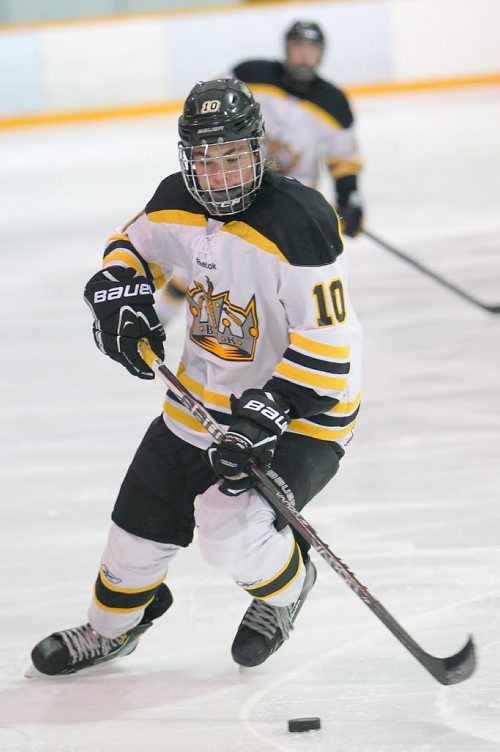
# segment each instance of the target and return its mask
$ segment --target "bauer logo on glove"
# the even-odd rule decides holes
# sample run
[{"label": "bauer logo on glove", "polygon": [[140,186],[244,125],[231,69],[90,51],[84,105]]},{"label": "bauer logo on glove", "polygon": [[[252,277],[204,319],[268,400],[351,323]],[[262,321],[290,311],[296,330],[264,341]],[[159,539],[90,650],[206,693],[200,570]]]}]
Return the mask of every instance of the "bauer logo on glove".
[{"label": "bauer logo on glove", "polygon": [[108,300],[114,300],[122,298],[134,297],[153,294],[151,286],[147,283],[137,283],[133,285],[128,284],[124,287],[113,287],[107,290],[105,289],[95,291],[94,298],[94,303],[102,303]]},{"label": "bauer logo on glove", "polygon": [[247,389],[238,400],[233,394],[231,400],[232,417],[228,430],[220,444],[213,444],[207,452],[208,459],[216,474],[223,479],[219,489],[227,495],[236,496],[255,485],[255,479],[246,472],[250,460],[254,461],[260,469],[267,471],[271,466],[277,443],[286,429],[290,420],[287,414],[288,407],[281,395],[259,389]]},{"label": "bauer logo on glove", "polygon": [[137,275],[134,269],[117,266],[111,266],[100,271],[91,278],[85,288],[84,297],[94,316],[93,331],[96,345],[105,354],[122,365],[133,375],[143,379],[153,379],[155,374],[139,355],[137,348],[140,340],[145,337],[154,351],[163,361],[164,356],[163,343],[165,335],[154,308],[154,299],[151,285],[144,276]]},{"label": "bauer logo on glove", "polygon": [[281,435],[286,429],[290,419],[280,411],[270,405],[268,401],[265,403],[256,399],[251,399],[247,402],[239,407],[239,414],[243,414],[244,410],[259,412],[262,417],[267,418],[279,428]]}]

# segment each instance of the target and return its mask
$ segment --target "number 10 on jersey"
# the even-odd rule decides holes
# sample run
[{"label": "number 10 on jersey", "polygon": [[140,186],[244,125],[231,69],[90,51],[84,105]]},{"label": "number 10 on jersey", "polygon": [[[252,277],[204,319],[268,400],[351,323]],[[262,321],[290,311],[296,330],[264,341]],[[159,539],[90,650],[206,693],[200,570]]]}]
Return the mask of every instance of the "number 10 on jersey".
[{"label": "number 10 on jersey", "polygon": [[336,323],[343,323],[346,317],[346,312],[343,286],[340,279],[335,279],[329,284],[328,288],[322,283],[315,285],[312,291],[316,301],[317,311],[318,312],[317,323],[319,327],[326,326],[330,326]]}]

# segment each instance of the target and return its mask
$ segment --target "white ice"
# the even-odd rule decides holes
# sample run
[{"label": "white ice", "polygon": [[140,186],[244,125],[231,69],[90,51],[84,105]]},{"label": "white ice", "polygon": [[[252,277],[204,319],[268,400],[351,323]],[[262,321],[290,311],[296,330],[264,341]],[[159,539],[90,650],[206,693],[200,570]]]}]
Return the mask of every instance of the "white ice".
[{"label": "white ice", "polygon": [[[133,656],[72,677],[42,680],[23,678],[33,644],[50,632],[83,623],[116,491],[138,441],[161,405],[161,385],[136,380],[96,351],[90,332],[90,315],[82,299],[83,284],[99,266],[103,243],[108,234],[142,208],[163,176],[176,169],[175,118],[154,117],[5,132],[0,136],[1,473],[0,750],[44,752],[194,752],[262,752],[266,750],[327,752],[499,752],[500,740],[500,317],[474,307],[365,238],[348,243],[353,297],[365,331],[364,401],[356,432],[337,477],[305,511],[318,533],[425,649],[441,657],[457,651],[470,631],[477,642],[479,666],[471,680],[449,688],[438,685],[316,553],[319,580],[298,620],[291,640],[261,668],[240,673],[228,651],[248,597],[202,561],[195,543],[177,557],[168,578],[176,600],[170,612],[148,632]],[[369,228],[486,303],[500,303],[500,89],[486,88],[359,99],[355,102],[366,166],[362,183]],[[290,735],[287,718],[321,716],[322,731]],[[168,333],[167,360],[175,368],[183,328],[179,320]]]}]

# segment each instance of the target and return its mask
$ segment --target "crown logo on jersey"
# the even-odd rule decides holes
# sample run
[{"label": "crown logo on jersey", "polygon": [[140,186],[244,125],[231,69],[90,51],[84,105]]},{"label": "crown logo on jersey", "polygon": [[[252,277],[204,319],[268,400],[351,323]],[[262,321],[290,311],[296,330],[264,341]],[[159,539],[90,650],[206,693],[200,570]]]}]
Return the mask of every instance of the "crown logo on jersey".
[{"label": "crown logo on jersey", "polygon": [[204,349],[225,360],[238,361],[244,361],[253,360],[257,339],[259,335],[256,311],[255,300],[253,296],[245,308],[234,305],[230,300],[228,291],[215,294],[211,280],[207,277],[205,286],[200,282],[195,281],[193,287],[186,292],[193,320],[190,333],[190,339]]}]

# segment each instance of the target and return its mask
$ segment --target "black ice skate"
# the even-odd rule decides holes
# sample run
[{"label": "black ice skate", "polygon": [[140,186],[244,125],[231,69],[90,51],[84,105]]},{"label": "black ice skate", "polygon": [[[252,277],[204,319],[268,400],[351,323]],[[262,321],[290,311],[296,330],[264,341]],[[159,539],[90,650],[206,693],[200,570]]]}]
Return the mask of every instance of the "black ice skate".
[{"label": "black ice skate", "polygon": [[253,599],[242,620],[232,645],[232,656],[235,662],[242,666],[253,667],[261,664],[283,644],[284,640],[288,639],[296,618],[316,580],[316,568],[309,559],[305,565],[306,571],[304,583],[298,599],[291,606],[281,607],[273,606],[262,600]]},{"label": "black ice skate", "polygon": [[[74,673],[82,669],[122,656],[128,655],[134,651],[142,634],[152,626],[152,622],[164,614],[172,604],[173,600],[170,590],[166,585],[162,584],[155,597],[145,610],[143,618],[137,626],[114,639],[109,639],[101,636],[88,624],[54,633],[38,643],[33,650],[31,656],[34,667],[39,672],[46,675],[62,675]],[[29,669],[25,676],[37,675]]]}]

